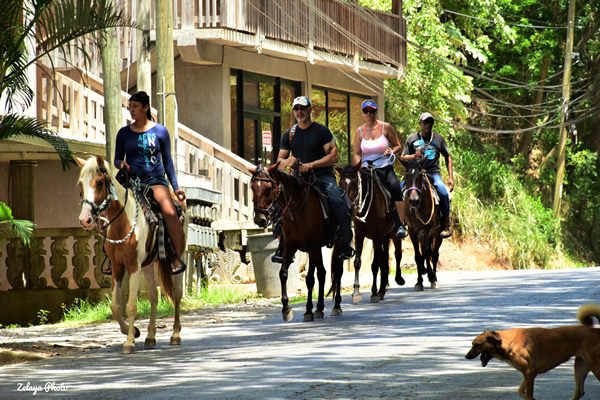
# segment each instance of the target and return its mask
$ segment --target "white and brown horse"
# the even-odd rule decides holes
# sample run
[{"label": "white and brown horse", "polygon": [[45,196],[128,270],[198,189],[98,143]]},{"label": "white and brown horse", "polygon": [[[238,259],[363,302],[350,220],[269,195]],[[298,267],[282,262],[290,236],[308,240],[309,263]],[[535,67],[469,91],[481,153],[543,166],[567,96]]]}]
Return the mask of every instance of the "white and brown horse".
[{"label": "white and brown horse", "polygon": [[[132,354],[135,349],[135,338],[140,337],[140,330],[134,325],[137,312],[137,295],[140,286],[142,271],[147,283],[151,311],[145,347],[152,347],[156,345],[156,311],[158,300],[158,292],[155,281],[155,268],[158,264],[160,286],[173,303],[175,312],[173,330],[169,343],[175,345],[181,344],[180,306],[182,295],[182,274],[172,276],[170,263],[158,261],[158,257],[148,259],[151,249],[152,239],[149,224],[141,211],[131,190],[127,190],[110,175],[108,163],[101,157],[93,157],[86,160],[76,159],[81,171],[78,183],[81,191],[81,212],[79,217],[80,223],[85,230],[95,229],[105,242],[104,247],[112,267],[112,299],[111,308],[114,318],[118,321],[122,333],[127,335],[127,339],[122,348],[122,354]],[[126,322],[122,313],[123,289],[123,279],[126,270],[129,276],[129,296],[126,307],[129,323]]]}]

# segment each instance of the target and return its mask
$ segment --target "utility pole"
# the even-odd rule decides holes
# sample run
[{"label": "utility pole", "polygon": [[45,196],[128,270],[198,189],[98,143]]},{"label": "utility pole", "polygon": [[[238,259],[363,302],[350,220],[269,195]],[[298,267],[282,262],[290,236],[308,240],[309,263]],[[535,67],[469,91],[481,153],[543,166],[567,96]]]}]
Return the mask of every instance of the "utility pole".
[{"label": "utility pole", "polygon": [[[171,136],[172,145],[174,144],[174,140],[177,134],[176,127],[175,105],[174,70],[173,33],[172,0],[155,0],[156,18],[156,52],[157,56],[156,71],[157,100],[158,122],[167,128]],[[172,152],[176,154],[176,149],[172,146]]]},{"label": "utility pole", "polygon": [[[121,98],[120,75],[120,62],[119,49],[118,28],[112,28],[105,31],[104,39],[101,46],[102,66],[103,71],[102,73],[104,97],[104,115],[105,129],[106,151],[106,158],[114,175],[115,169],[113,165],[116,135],[122,124],[122,109]],[[113,7],[117,3],[113,0]]]},{"label": "utility pole", "polygon": [[137,22],[140,29],[137,33],[136,39],[137,55],[137,91],[145,91],[150,97],[152,92],[151,87],[151,66],[150,43],[150,12],[151,0],[139,0],[137,11]]},{"label": "utility pole", "polygon": [[574,31],[575,5],[575,0],[570,0],[568,10],[568,20],[564,68],[562,92],[563,99],[561,112],[560,125],[560,133],[558,149],[558,154],[556,178],[553,201],[553,214],[556,219],[560,216],[561,201],[564,176],[566,153],[567,130],[565,121],[567,116],[570,97],[570,81],[572,58]]}]

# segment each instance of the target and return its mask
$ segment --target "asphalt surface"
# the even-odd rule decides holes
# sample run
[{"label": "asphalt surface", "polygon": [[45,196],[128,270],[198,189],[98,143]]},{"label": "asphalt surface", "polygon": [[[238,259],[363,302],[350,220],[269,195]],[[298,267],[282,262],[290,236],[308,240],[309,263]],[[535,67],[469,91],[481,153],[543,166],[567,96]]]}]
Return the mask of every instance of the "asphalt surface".
[{"label": "asphalt surface", "polygon": [[[302,323],[304,304],[294,305],[294,321],[287,323],[281,319],[280,305],[263,308],[258,312],[243,312],[225,320],[202,323],[187,315],[184,321],[182,346],[168,346],[168,329],[159,330],[157,348],[147,350],[143,348],[143,337],[137,340],[136,354],[121,356],[119,346],[105,346],[92,351],[69,354],[40,361],[0,367],[0,398],[145,399],[519,399],[516,390],[523,377],[515,369],[495,359],[482,369],[479,359],[469,361],[464,357],[473,338],[483,330],[538,326],[551,327],[576,324],[575,316],[578,306],[591,302],[600,302],[600,267],[574,270],[532,271],[439,272],[440,289],[415,292],[416,274],[406,275],[407,285],[399,288],[393,281],[385,301],[375,304],[369,303],[370,292],[364,290],[361,304],[352,304],[348,293],[342,301],[343,316],[330,317],[332,302],[328,299],[325,319]],[[569,399],[573,392],[573,359],[536,379],[535,394],[537,399]],[[591,373],[586,382],[586,399],[600,399],[600,383]]]}]

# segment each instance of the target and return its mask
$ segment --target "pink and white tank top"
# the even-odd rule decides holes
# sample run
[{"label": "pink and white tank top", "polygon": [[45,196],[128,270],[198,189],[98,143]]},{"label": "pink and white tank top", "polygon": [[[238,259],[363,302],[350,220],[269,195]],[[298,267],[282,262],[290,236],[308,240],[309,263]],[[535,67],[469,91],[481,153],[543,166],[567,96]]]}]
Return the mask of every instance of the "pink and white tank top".
[{"label": "pink and white tank top", "polygon": [[377,139],[365,139],[363,129],[361,126],[360,130],[362,138],[361,144],[362,160],[362,165],[366,167],[368,161],[374,161],[373,163],[377,168],[381,168],[391,164],[390,163],[389,157],[383,156],[390,143],[383,133],[381,126],[378,121],[377,124],[381,134]]}]

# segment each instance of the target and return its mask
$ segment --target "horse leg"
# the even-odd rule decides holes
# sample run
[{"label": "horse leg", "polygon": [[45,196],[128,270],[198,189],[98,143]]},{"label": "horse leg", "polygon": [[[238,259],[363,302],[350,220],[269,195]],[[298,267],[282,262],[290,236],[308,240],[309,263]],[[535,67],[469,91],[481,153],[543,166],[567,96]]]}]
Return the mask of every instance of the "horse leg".
[{"label": "horse leg", "polygon": [[143,273],[147,284],[148,290],[148,296],[150,304],[150,313],[149,324],[147,330],[147,336],[144,343],[144,347],[152,347],[156,346],[156,312],[158,300],[158,292],[155,281],[154,274],[156,263],[156,261],[149,266],[143,268]]},{"label": "horse leg", "polygon": [[[124,296],[123,291],[123,280],[116,280],[116,278],[113,282],[112,295],[111,308],[112,314],[115,319],[119,324],[121,333],[128,334],[129,328],[124,318],[123,313]],[[112,268],[115,268],[114,264]]]},{"label": "horse leg", "polygon": [[379,271],[379,266],[381,257],[382,245],[378,239],[373,239],[373,248],[374,252],[371,266],[372,276],[371,298],[370,299],[371,303],[377,303],[381,300],[377,292],[377,278]]},{"label": "horse leg", "polygon": [[380,263],[380,272],[381,276],[380,281],[380,287],[378,293],[380,300],[384,300],[385,294],[389,285],[389,243],[390,241],[388,236],[383,238],[382,250],[379,263]]},{"label": "horse leg", "polygon": [[326,271],[323,262],[321,250],[319,247],[316,251],[317,255],[316,271],[319,288],[317,304],[315,315],[316,318],[323,318],[325,305],[324,303],[325,291]]},{"label": "horse leg", "polygon": [[314,315],[312,311],[313,307],[313,303],[312,299],[315,280],[314,274],[315,270],[314,258],[312,254],[309,254],[309,266],[308,271],[306,276],[307,294],[306,310],[304,314],[304,321],[314,321]]},{"label": "horse leg", "polygon": [[402,241],[399,239],[393,238],[394,247],[394,251],[396,264],[396,268],[395,281],[399,286],[405,285],[405,281],[401,273],[402,246]]},{"label": "horse leg", "polygon": [[[284,321],[288,322],[293,319],[293,311],[289,305],[289,299],[287,293],[287,283],[288,273],[289,267],[292,262],[295,251],[291,252],[287,251],[288,241],[286,241],[283,256],[284,260],[280,269],[279,275],[280,279],[281,289],[282,313]],[[308,276],[312,274],[310,272],[307,276],[307,282],[308,280]]]},{"label": "horse leg", "polygon": [[126,307],[129,323],[126,342],[122,347],[122,354],[132,354],[135,350],[135,338],[140,337],[140,331],[135,325],[135,320],[137,313],[137,296],[139,289],[141,276],[142,274],[141,269],[138,265],[138,269],[129,276],[129,296]]},{"label": "horse leg", "polygon": [[432,272],[430,277],[431,289],[439,288],[439,284],[437,281],[437,266],[439,258],[439,248],[441,245],[441,238],[435,237],[433,243],[431,252]]},{"label": "horse leg", "polygon": [[423,280],[423,275],[425,274],[424,261],[423,257],[420,251],[419,239],[417,234],[411,233],[410,238],[411,236],[411,241],[413,245],[415,258],[415,262],[417,266],[417,271],[418,275],[417,282],[415,286],[416,291],[424,291]]},{"label": "horse leg", "polygon": [[433,274],[432,261],[432,240],[429,236],[425,238],[425,250],[423,254],[426,264],[426,270],[429,282],[430,282],[431,288],[436,288],[436,280],[434,272]]},{"label": "horse leg", "polygon": [[173,292],[174,314],[173,332],[170,339],[170,345],[181,345],[181,338],[180,333],[181,329],[180,312],[181,301],[183,294],[183,274],[179,274],[172,277],[173,281]]},{"label": "horse leg", "polygon": [[[339,245],[335,243],[332,253],[331,263],[332,277],[332,286],[334,301],[334,306],[331,313],[331,316],[342,316],[341,301],[341,281],[343,273],[343,261],[339,257]],[[359,254],[357,251],[357,256]]]},{"label": "horse leg", "polygon": [[354,285],[354,290],[352,296],[352,302],[355,304],[361,302],[360,285],[360,274],[362,251],[364,243],[364,234],[356,230],[355,241],[356,253],[354,261],[354,270],[355,274]]}]

